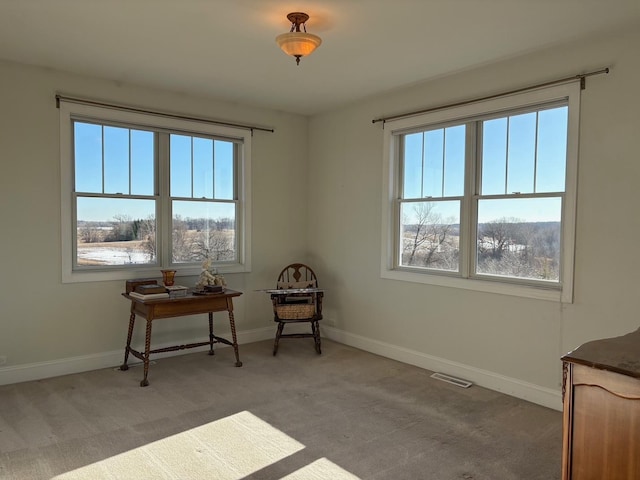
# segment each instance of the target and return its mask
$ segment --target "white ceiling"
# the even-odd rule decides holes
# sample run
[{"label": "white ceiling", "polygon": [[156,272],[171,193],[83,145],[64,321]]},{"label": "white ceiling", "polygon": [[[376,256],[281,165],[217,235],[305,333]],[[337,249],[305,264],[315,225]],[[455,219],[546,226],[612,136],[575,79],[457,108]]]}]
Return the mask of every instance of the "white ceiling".
[{"label": "white ceiling", "polygon": [[[320,113],[370,95],[609,30],[640,24],[640,0],[313,0],[305,1],[275,0],[0,0],[0,59],[53,68],[136,84],[219,98],[239,103],[304,114]],[[297,67],[294,59],[281,52],[273,39],[290,28],[286,13],[302,10],[310,15],[306,30],[323,38],[323,44]]]}]

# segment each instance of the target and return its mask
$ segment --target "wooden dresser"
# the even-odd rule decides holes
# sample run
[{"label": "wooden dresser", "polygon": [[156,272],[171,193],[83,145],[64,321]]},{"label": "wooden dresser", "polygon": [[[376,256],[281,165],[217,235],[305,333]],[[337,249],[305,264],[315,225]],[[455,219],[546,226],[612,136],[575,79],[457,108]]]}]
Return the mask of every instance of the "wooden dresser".
[{"label": "wooden dresser", "polygon": [[589,342],[562,357],[563,363],[563,439],[562,480],[640,480],[640,329],[632,333],[619,337]]}]

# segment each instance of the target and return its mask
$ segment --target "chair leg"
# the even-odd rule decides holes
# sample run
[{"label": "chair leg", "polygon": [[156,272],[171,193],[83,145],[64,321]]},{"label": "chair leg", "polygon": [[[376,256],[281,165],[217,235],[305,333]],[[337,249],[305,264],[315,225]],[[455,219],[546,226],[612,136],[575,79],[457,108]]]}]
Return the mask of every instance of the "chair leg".
[{"label": "chair leg", "polygon": [[273,349],[273,356],[276,356],[277,353],[279,340],[282,333],[284,327],[284,323],[279,321],[278,325]]},{"label": "chair leg", "polygon": [[314,340],[315,345],[315,349],[318,354],[321,354],[321,342],[319,326],[318,322],[316,321],[317,322],[312,322],[312,329]]}]

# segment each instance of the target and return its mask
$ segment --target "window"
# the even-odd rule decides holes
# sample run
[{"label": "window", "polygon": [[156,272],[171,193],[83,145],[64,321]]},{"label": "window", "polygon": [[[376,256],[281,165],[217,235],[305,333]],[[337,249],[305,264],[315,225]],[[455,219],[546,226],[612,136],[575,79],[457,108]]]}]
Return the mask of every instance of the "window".
[{"label": "window", "polygon": [[111,109],[67,102],[60,104],[61,128],[63,281],[71,282],[130,278],[148,275],[157,276],[161,268],[172,268],[184,275],[198,275],[204,258],[212,258],[221,272],[237,272],[250,270],[250,195],[249,184],[251,136],[249,131],[206,123]]},{"label": "window", "polygon": [[579,87],[571,85],[556,87],[435,112],[385,123],[385,186],[387,193],[384,204],[382,277],[569,302],[572,298]]}]

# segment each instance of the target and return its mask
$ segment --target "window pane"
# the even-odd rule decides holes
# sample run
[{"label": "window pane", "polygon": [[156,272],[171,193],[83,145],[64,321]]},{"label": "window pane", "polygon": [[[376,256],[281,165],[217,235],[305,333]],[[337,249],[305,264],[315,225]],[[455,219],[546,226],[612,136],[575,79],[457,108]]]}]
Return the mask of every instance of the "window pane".
[{"label": "window pane", "polygon": [[547,198],[507,199],[487,199],[478,201],[477,254],[477,273],[501,276],[552,281],[559,282],[562,199],[559,197]]},{"label": "window pane", "polygon": [[214,143],[215,173],[215,187],[214,191],[216,199],[220,199],[231,200],[235,198],[234,165],[234,145],[232,142],[216,140]]},{"label": "window pane", "polygon": [[423,193],[422,197],[442,197],[443,193],[443,168],[444,146],[444,129],[432,130],[424,133],[424,166]]},{"label": "window pane", "polygon": [[402,160],[403,164],[403,187],[402,198],[422,198],[422,171],[423,137],[423,133],[415,133],[404,136],[404,156]]},{"label": "window pane", "polygon": [[464,187],[466,128],[465,124],[445,129],[445,143],[444,162],[445,166],[444,177],[444,196],[460,196],[464,195]]},{"label": "window pane", "polygon": [[172,227],[172,258],[174,263],[184,263],[200,261],[208,257],[216,261],[232,261],[237,259],[236,247],[235,212],[235,203],[228,203],[197,201],[172,201],[173,212]]},{"label": "window pane", "polygon": [[481,193],[484,195],[506,194],[507,142],[507,118],[500,118],[483,122],[482,129],[483,133],[482,140],[482,172]]},{"label": "window pane", "polygon": [[77,265],[82,266],[145,264],[154,264],[156,260],[156,239],[155,200],[78,197],[76,202],[77,214]]},{"label": "window pane", "polygon": [[213,146],[213,140],[194,137],[193,140],[193,198],[205,198],[214,199],[213,184],[213,163],[214,159]]},{"label": "window pane", "polygon": [[460,201],[442,201],[438,202],[402,202],[401,207],[401,227],[400,236],[401,252],[400,265],[452,271],[459,271],[459,235],[460,213]]},{"label": "window pane", "polygon": [[153,132],[135,130],[131,130],[131,193],[135,195],[155,195],[154,180],[155,176],[154,159],[154,136]]},{"label": "window pane", "polygon": [[102,193],[102,126],[78,122],[74,122],[75,192]]},{"label": "window pane", "polygon": [[170,137],[170,172],[171,196],[176,197],[192,197],[192,158],[191,137],[189,136],[171,134]]},{"label": "window pane", "polygon": [[129,130],[124,128],[105,126],[103,130],[104,136],[104,193],[117,193],[130,194],[129,181]]},{"label": "window pane", "polygon": [[507,183],[507,193],[521,192],[522,193],[532,193],[534,190],[534,178],[537,114],[534,112],[509,117]]},{"label": "window pane", "polygon": [[538,127],[538,141],[536,181],[536,192],[563,192],[565,188],[565,179],[567,148],[568,107],[565,106],[539,112]]}]

